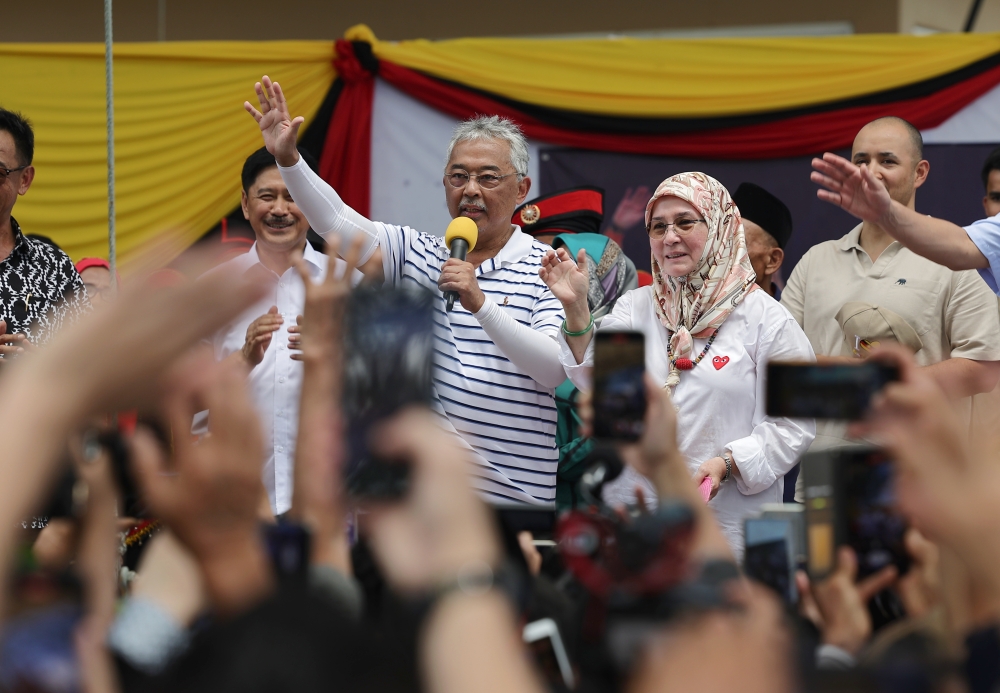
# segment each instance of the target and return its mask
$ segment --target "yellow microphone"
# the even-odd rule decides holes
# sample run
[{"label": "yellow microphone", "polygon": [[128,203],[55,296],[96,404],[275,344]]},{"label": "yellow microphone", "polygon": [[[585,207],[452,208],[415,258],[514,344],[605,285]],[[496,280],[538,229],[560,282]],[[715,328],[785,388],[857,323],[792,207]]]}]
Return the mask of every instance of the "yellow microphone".
[{"label": "yellow microphone", "polygon": [[[450,257],[465,260],[468,252],[474,250],[478,237],[478,228],[475,222],[471,218],[459,216],[450,222],[445,233],[445,241],[450,249]],[[457,291],[445,291],[446,309],[450,313],[458,296]]]}]

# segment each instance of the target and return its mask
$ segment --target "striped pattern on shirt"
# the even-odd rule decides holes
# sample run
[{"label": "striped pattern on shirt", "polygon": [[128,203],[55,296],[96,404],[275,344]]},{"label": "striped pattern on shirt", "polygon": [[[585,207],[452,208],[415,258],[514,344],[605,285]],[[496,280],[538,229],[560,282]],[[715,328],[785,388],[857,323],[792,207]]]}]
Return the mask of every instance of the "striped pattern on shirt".
[{"label": "striped pattern on shirt", "polygon": [[[442,266],[450,254],[443,238],[416,232],[412,228],[376,223],[387,283],[420,286],[439,296],[435,306],[435,334],[434,407],[446,429],[453,431],[472,452],[477,488],[494,503],[554,504],[558,453],[555,443],[557,413],[553,389],[543,387],[509,361],[484,331],[472,313],[456,302],[451,313],[446,312],[444,298],[437,286]],[[562,306],[537,274],[547,247],[517,229],[496,257],[486,261],[475,271],[480,289],[513,319],[525,326],[556,336],[564,319]]]}]

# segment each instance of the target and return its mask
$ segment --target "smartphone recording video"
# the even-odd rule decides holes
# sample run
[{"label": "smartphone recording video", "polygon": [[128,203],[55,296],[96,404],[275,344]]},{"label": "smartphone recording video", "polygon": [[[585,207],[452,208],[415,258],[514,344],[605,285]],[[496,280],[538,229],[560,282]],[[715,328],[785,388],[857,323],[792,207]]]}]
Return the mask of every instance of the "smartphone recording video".
[{"label": "smartphone recording video", "polygon": [[902,576],[909,568],[910,560],[903,543],[907,525],[905,519],[896,509],[893,481],[893,464],[883,451],[865,446],[851,446],[806,455],[802,463],[802,469],[806,506],[809,574],[815,579],[824,577],[835,569],[837,547],[844,545],[851,547],[857,555],[859,580],[890,565],[895,565]]},{"label": "smartphone recording video", "polygon": [[766,410],[768,416],[852,421],[862,419],[870,406],[872,397],[889,383],[900,379],[898,367],[873,361],[867,361],[852,365],[823,365],[808,363],[770,362],[767,367]]},{"label": "smartphone recording video", "polygon": [[358,499],[393,499],[405,495],[409,487],[410,467],[404,460],[384,460],[369,451],[369,437],[372,426],[412,404],[428,405],[432,399],[433,313],[433,296],[424,290],[393,287],[368,288],[360,287],[353,293],[348,307],[344,363],[344,413],[347,421],[348,455],[344,470],[347,494]]},{"label": "smartphone recording video", "polygon": [[745,553],[744,558],[744,571],[747,576],[770,588],[779,595],[787,605],[797,604],[798,598],[795,580],[796,563],[794,545],[794,537],[795,529],[791,520],[785,519],[748,518],[744,522]]},{"label": "smartphone recording video", "polygon": [[640,332],[609,332],[598,332],[595,336],[595,358],[593,374],[594,390],[593,396],[594,438],[601,440],[637,440],[642,436],[646,409],[646,395],[643,380],[645,369],[644,335]]}]

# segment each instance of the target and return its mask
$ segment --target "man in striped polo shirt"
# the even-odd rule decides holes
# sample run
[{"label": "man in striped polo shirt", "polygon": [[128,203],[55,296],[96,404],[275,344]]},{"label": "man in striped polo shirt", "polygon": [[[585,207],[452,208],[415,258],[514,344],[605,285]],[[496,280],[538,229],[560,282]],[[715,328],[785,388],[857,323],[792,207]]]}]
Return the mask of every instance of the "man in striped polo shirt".
[{"label": "man in striped polo shirt", "polygon": [[[476,221],[480,237],[465,261],[452,259],[441,237],[369,220],[344,204],[336,192],[303,162],[294,143],[302,117],[292,119],[279,85],[265,77],[255,86],[261,111],[246,102],[245,107],[258,122],[267,148],[274,155],[288,189],[316,233],[341,237],[343,249],[361,237],[364,247],[360,271],[373,280],[422,287],[438,294],[435,318],[435,408],[445,429],[453,431],[471,452],[477,488],[494,503],[554,504],[557,466],[555,388],[565,380],[556,338],[565,317],[561,306],[537,274],[546,248],[510,223],[515,207],[527,197],[531,182],[527,176],[528,154],[525,138],[514,122],[494,116],[474,118],[457,126],[450,146],[443,180],[448,208],[453,217],[466,216]],[[443,291],[457,291],[461,305],[446,313]]]}]

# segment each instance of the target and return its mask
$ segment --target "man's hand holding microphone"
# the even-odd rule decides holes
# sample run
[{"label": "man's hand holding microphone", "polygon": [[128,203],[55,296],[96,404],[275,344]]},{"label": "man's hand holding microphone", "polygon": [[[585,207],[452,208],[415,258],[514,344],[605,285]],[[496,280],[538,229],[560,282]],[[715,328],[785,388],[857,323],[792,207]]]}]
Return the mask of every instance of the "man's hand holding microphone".
[{"label": "man's hand holding microphone", "polygon": [[475,313],[481,309],[485,301],[485,296],[480,289],[475,274],[475,267],[465,260],[468,252],[474,249],[478,238],[478,228],[475,222],[467,217],[457,217],[449,224],[444,239],[450,250],[450,257],[443,265],[438,285],[445,295],[447,311],[452,311],[455,300],[459,299],[463,307],[470,312]]}]

